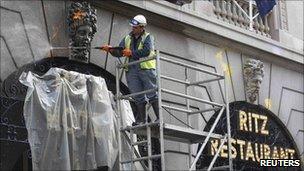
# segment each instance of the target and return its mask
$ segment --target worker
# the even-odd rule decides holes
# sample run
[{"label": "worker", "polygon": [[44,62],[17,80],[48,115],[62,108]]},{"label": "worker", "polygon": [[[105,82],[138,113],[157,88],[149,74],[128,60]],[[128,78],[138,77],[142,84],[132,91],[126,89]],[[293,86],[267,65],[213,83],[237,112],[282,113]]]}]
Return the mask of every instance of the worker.
[{"label": "worker", "polygon": [[[150,57],[155,56],[154,43],[154,37],[144,29],[147,24],[147,19],[142,15],[137,15],[128,23],[132,26],[132,31],[121,40],[119,47],[123,47],[122,56],[126,57],[128,62],[136,61],[144,57]],[[156,88],[156,70],[155,72],[156,64],[156,60],[154,59],[152,60],[146,61],[133,65],[129,66],[126,70],[126,77],[127,83],[131,93],[135,93],[151,89]],[[147,99],[152,106],[157,119],[153,122],[157,122],[159,119],[159,114],[158,97],[156,91],[148,93],[135,96],[134,97],[137,110],[137,114],[136,121],[133,125],[139,125],[145,123],[146,113],[146,107]],[[106,45],[101,48],[108,52],[112,49],[110,45]]]}]

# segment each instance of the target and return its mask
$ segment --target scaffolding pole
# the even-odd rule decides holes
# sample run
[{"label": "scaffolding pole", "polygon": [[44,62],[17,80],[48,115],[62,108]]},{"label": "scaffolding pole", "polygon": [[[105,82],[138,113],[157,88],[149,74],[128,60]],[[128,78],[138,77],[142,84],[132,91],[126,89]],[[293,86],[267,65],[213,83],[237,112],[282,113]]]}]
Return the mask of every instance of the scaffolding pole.
[{"label": "scaffolding pole", "polygon": [[[119,147],[118,151],[118,155],[119,161],[122,161],[122,139],[120,130],[121,128],[122,123],[121,110],[121,105],[119,95],[120,97],[120,80],[118,79],[119,77],[119,68],[117,67],[115,68],[116,82],[116,100],[117,110],[118,128],[119,129],[118,134],[118,149]],[[122,170],[123,170],[122,163],[119,163],[119,169]],[[115,65],[116,66],[118,66],[118,62],[116,60]]]},{"label": "scaffolding pole", "polygon": [[[118,125],[119,129],[118,133],[119,139],[119,156],[120,170],[122,170],[125,163],[131,163],[131,169],[136,170],[134,162],[140,162],[145,170],[152,170],[153,166],[153,160],[160,158],[162,170],[166,170],[164,140],[168,139],[180,142],[188,142],[188,154],[189,170],[194,170],[197,162],[204,149],[211,138],[217,138],[222,141],[218,150],[209,165],[208,170],[212,169],[215,162],[219,155],[219,151],[223,148],[225,142],[228,142],[229,166],[230,171],[233,169],[232,163],[230,121],[228,89],[227,88],[227,73],[222,75],[215,72],[207,71],[195,65],[200,65],[202,64],[190,60],[184,59],[185,61],[195,63],[192,65],[166,58],[160,56],[160,52],[156,50],[156,56],[143,58],[137,61],[123,64],[118,64],[116,61],[116,95],[118,115],[119,120]],[[123,99],[129,99],[137,95],[150,93],[151,92],[157,92],[159,111],[159,122],[148,122],[148,113],[145,117],[147,121],[141,125],[122,127],[123,123],[121,114],[122,110],[121,101]],[[154,89],[146,90],[125,95],[120,95],[120,79],[119,72],[131,65],[135,65],[148,60],[156,60],[156,71],[157,75],[156,82],[157,87]],[[189,88],[193,86],[202,86],[199,84],[206,84],[212,82],[217,82],[220,80],[224,80],[225,93],[225,103],[223,104],[189,95]],[[211,128],[208,132],[202,131],[191,127],[191,121],[190,116],[194,114],[207,112],[220,110]],[[162,108],[181,112],[186,115],[187,127],[182,127],[175,125],[165,123]],[[174,78],[165,75],[161,75],[161,61],[168,62],[185,69],[185,79]],[[176,107],[162,104],[165,94],[170,94],[185,99],[185,108]],[[161,80],[164,79],[185,86],[184,93],[182,93],[162,88]],[[227,128],[227,133],[224,135],[213,133],[226,108]],[[122,149],[121,132],[123,132],[124,138],[126,138],[131,147],[131,158],[122,160]],[[211,78],[204,80],[190,81],[190,70],[196,72],[200,72],[207,75],[215,76],[215,78]],[[158,137],[160,146],[160,154],[152,154],[152,133],[154,137]],[[190,109],[190,101],[206,105],[211,105],[212,107],[195,110]],[[147,144],[147,156],[141,156],[134,147],[134,146]],[[192,160],[192,148],[191,144],[198,143],[203,143],[193,161]],[[132,141],[135,134],[145,136],[147,140],[137,141]],[[128,138],[127,132],[130,132],[130,138]],[[148,166],[143,162],[147,160]],[[178,57],[180,61],[182,59]]]},{"label": "scaffolding pole", "polygon": [[165,152],[164,145],[164,134],[163,129],[164,123],[162,109],[161,111],[162,101],[161,84],[161,76],[160,78],[161,73],[160,56],[159,51],[157,51],[156,61],[157,67],[157,79],[158,97],[159,114],[160,128],[159,126],[160,136],[160,142],[161,164],[161,169],[164,171],[166,170],[165,163],[165,157],[164,150]]},{"label": "scaffolding pole", "polygon": [[232,158],[231,147],[232,149],[231,140],[231,133],[230,120],[229,103],[228,87],[227,85],[229,76],[231,78],[229,74],[231,73],[227,70],[225,76],[226,74],[224,81],[225,91],[225,95],[226,101],[225,99],[226,107],[226,116],[227,126],[228,142],[228,154],[229,166],[229,170],[232,171],[233,169]]}]

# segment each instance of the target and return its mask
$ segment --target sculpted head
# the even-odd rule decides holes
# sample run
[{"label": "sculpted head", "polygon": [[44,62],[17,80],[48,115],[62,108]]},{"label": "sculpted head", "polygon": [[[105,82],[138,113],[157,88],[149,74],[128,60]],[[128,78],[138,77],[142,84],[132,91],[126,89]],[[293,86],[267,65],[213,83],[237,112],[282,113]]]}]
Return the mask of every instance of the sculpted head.
[{"label": "sculpted head", "polygon": [[97,30],[96,21],[97,23],[96,10],[91,8],[90,4],[86,2],[78,3],[80,2],[73,2],[70,7],[67,20],[69,29],[69,36],[70,40],[69,42],[69,46],[72,47],[70,54],[70,59],[79,61],[84,62],[88,62],[90,50],[91,48],[91,42]]},{"label": "sculpted head", "polygon": [[262,62],[258,60],[250,59],[246,61],[243,72],[245,81],[245,88],[246,94],[250,102],[253,103],[256,101],[258,96],[262,80],[264,76],[264,67],[263,62]]}]

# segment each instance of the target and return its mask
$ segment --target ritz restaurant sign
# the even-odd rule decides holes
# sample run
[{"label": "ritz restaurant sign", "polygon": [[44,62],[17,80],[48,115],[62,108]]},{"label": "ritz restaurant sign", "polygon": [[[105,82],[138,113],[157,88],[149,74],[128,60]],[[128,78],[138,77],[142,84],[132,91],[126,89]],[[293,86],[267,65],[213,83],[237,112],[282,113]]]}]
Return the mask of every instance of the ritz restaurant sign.
[{"label": "ritz restaurant sign", "polygon": [[[243,169],[260,170],[260,159],[300,159],[298,149],[291,135],[285,126],[276,115],[271,112],[271,111],[260,105],[256,105],[243,101],[239,101],[230,103],[231,137],[232,137],[231,141],[232,147],[231,147],[234,169],[241,170]],[[221,141],[218,139],[211,139],[208,144],[208,148],[205,149],[200,157],[200,161],[197,165],[197,169],[202,169],[208,166],[214,156],[219,148]],[[219,154],[219,158],[216,160],[215,167],[218,166],[228,165],[228,144],[225,143]],[[220,120],[213,133],[225,134],[224,130],[227,130],[226,115],[223,115]],[[209,131],[211,127],[218,113],[218,111],[208,122],[205,131]],[[300,170],[300,166],[293,169]]]}]

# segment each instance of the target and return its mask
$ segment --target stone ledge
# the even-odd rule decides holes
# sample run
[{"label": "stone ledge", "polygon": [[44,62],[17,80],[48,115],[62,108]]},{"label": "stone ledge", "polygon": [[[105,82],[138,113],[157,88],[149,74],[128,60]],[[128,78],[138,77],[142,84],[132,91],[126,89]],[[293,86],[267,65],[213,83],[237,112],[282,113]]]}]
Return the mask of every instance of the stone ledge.
[{"label": "stone ledge", "polygon": [[205,14],[199,15],[196,13],[190,13],[190,11],[165,1],[151,0],[148,1],[120,0],[118,1],[108,1],[105,3],[102,1],[92,1],[92,3],[101,8],[112,11],[130,18],[139,13],[140,13],[148,17],[149,23],[151,23],[155,26],[160,27],[183,34],[193,39],[223,48],[234,50],[248,56],[263,60],[283,66],[283,67],[303,73],[304,71],[304,61],[303,52],[301,52],[291,49],[276,41],[265,37],[261,35],[254,34],[249,31],[227,23]]},{"label": "stone ledge", "polygon": [[[249,30],[245,30],[236,26],[227,23],[206,15],[200,15],[196,13],[192,13],[188,10],[185,10],[181,7],[169,3],[165,1],[159,1],[155,0],[151,1],[146,1],[139,3],[135,1],[121,0],[123,2],[149,11],[180,22],[186,24],[190,25],[202,30],[210,32],[217,35],[231,40],[238,43],[244,44],[250,47],[255,48],[273,55],[278,56],[297,63],[304,64],[303,52],[290,48],[286,46],[281,43],[271,39],[255,33],[251,33]],[[191,30],[184,29],[188,36],[191,36]],[[251,43],[254,42],[254,44]]]}]

